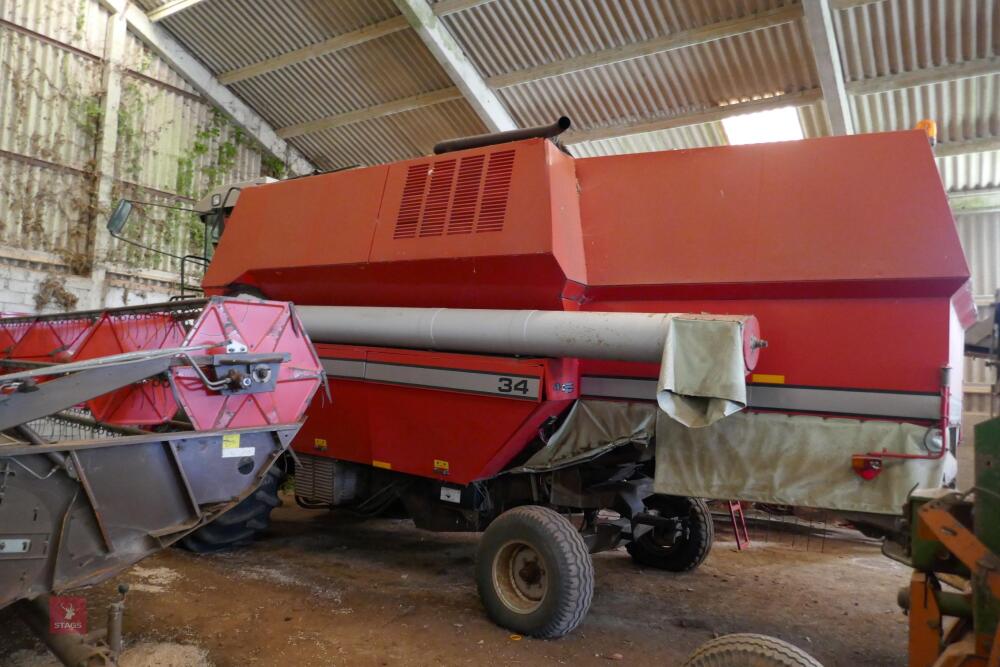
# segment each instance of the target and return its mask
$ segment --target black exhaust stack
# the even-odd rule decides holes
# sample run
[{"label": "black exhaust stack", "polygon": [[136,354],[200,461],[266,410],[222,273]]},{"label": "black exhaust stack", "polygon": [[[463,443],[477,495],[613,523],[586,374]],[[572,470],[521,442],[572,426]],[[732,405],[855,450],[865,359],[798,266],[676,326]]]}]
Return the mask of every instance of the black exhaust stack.
[{"label": "black exhaust stack", "polygon": [[554,124],[474,136],[443,141],[436,144],[433,149],[434,154],[442,154],[455,151],[511,142],[532,138],[554,138],[566,131],[571,125],[570,119],[564,116],[559,118]]}]

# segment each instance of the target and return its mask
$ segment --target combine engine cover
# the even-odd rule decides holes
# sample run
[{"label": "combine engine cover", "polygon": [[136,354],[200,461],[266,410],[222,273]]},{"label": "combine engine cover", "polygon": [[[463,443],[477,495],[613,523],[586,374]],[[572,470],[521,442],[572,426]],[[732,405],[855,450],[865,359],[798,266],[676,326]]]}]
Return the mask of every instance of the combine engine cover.
[{"label": "combine engine cover", "polygon": [[947,480],[961,414],[962,331],[971,313],[956,305],[969,273],[926,136],[916,131],[574,160],[544,139],[532,139],[249,188],[241,194],[204,282],[209,294],[255,290],[270,298],[317,306],[557,310],[755,316],[768,345],[747,382],[747,409],[700,429],[683,426],[655,408],[659,364],[583,357],[476,354],[426,345],[376,347],[313,335],[331,383],[333,404],[316,401],[294,448],[311,460],[353,461],[463,485],[524,464],[538,444],[539,429],[555,423],[546,448],[600,451],[619,442],[656,441],[656,491],[678,495],[742,499],[878,513],[896,513],[913,485],[936,486]]}]

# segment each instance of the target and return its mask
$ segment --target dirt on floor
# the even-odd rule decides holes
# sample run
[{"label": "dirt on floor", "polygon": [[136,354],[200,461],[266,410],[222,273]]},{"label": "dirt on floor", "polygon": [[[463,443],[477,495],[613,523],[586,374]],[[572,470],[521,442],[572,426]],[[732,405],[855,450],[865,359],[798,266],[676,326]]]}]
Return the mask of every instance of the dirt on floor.
[{"label": "dirt on floor", "polygon": [[[251,548],[201,557],[175,548],[162,552],[107,583],[87,591],[92,625],[98,619],[121,581],[131,585],[126,615],[127,665],[243,667],[247,665],[350,666],[431,665],[605,665],[610,662],[661,667],[680,664],[695,647],[717,635],[751,631],[777,636],[806,649],[827,667],[905,665],[906,619],[896,605],[897,590],[908,582],[910,570],[882,556],[876,543],[853,532],[751,526],[752,548],[739,552],[722,522],[715,546],[706,562],[694,573],[674,574],[637,567],[623,549],[595,555],[596,590],[589,616],[572,635],[553,642],[521,638],[493,625],[485,616],[473,580],[476,535],[424,533],[405,520],[360,520],[347,513],[307,511],[288,503],[274,512],[273,530]],[[55,664],[20,623],[13,608],[0,611],[0,666],[39,667]]]}]

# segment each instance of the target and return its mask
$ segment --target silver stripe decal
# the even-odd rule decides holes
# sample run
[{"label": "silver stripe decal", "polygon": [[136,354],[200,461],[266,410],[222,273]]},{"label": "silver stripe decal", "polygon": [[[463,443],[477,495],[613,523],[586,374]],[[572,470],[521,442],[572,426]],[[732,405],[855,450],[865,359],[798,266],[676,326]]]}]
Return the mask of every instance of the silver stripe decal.
[{"label": "silver stripe decal", "polygon": [[748,400],[751,407],[770,408],[798,411],[811,411],[880,416],[892,416],[919,419],[939,419],[941,415],[941,397],[929,394],[912,394],[850,390],[836,390],[755,385],[748,387]]},{"label": "silver stripe decal", "polygon": [[653,380],[631,379],[623,378],[591,377],[585,376],[581,378],[581,394],[589,396],[624,398],[640,400],[656,400],[656,388],[657,382]]},{"label": "silver stripe decal", "polygon": [[439,389],[444,389],[481,394],[489,394],[513,398],[538,400],[542,384],[538,377],[415,366],[328,358],[320,360],[328,376],[353,379],[358,379]]},{"label": "silver stripe decal", "polygon": [[365,360],[339,359],[322,358],[321,363],[324,370],[328,376],[363,379],[365,374]]},{"label": "silver stripe decal", "polygon": [[[940,397],[932,394],[916,394],[850,390],[837,390],[781,386],[747,385],[749,407],[795,411],[895,417],[915,419],[940,419]],[[655,400],[656,381],[643,379],[592,377],[584,376],[581,381],[581,394],[587,396],[648,400]]]}]

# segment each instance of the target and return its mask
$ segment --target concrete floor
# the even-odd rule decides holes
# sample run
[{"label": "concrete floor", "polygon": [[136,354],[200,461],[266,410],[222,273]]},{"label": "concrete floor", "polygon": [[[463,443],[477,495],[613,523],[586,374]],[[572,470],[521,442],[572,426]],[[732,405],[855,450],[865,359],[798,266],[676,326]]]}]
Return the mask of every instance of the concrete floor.
[{"label": "concrete floor", "polygon": [[[589,616],[575,634],[554,642],[514,637],[486,620],[472,581],[476,536],[421,532],[402,520],[358,521],[348,514],[305,511],[289,503],[275,512],[272,533],[252,547],[230,553],[200,557],[174,548],[147,560],[116,579],[88,592],[92,618],[100,617],[118,582],[132,584],[125,628],[132,651],[128,665],[293,665],[305,667],[325,665],[602,665],[614,660],[630,665],[673,665],[713,635],[735,632],[757,632],[779,636],[806,649],[828,667],[905,664],[906,620],[895,604],[896,590],[908,581],[909,570],[881,556],[875,543],[843,530],[821,538],[820,531],[778,531],[752,527],[753,548],[737,553],[722,523],[714,550],[699,571],[680,575],[638,568],[622,549],[595,556],[597,589]],[[9,608],[0,613],[0,665],[35,667],[51,664]]]}]

